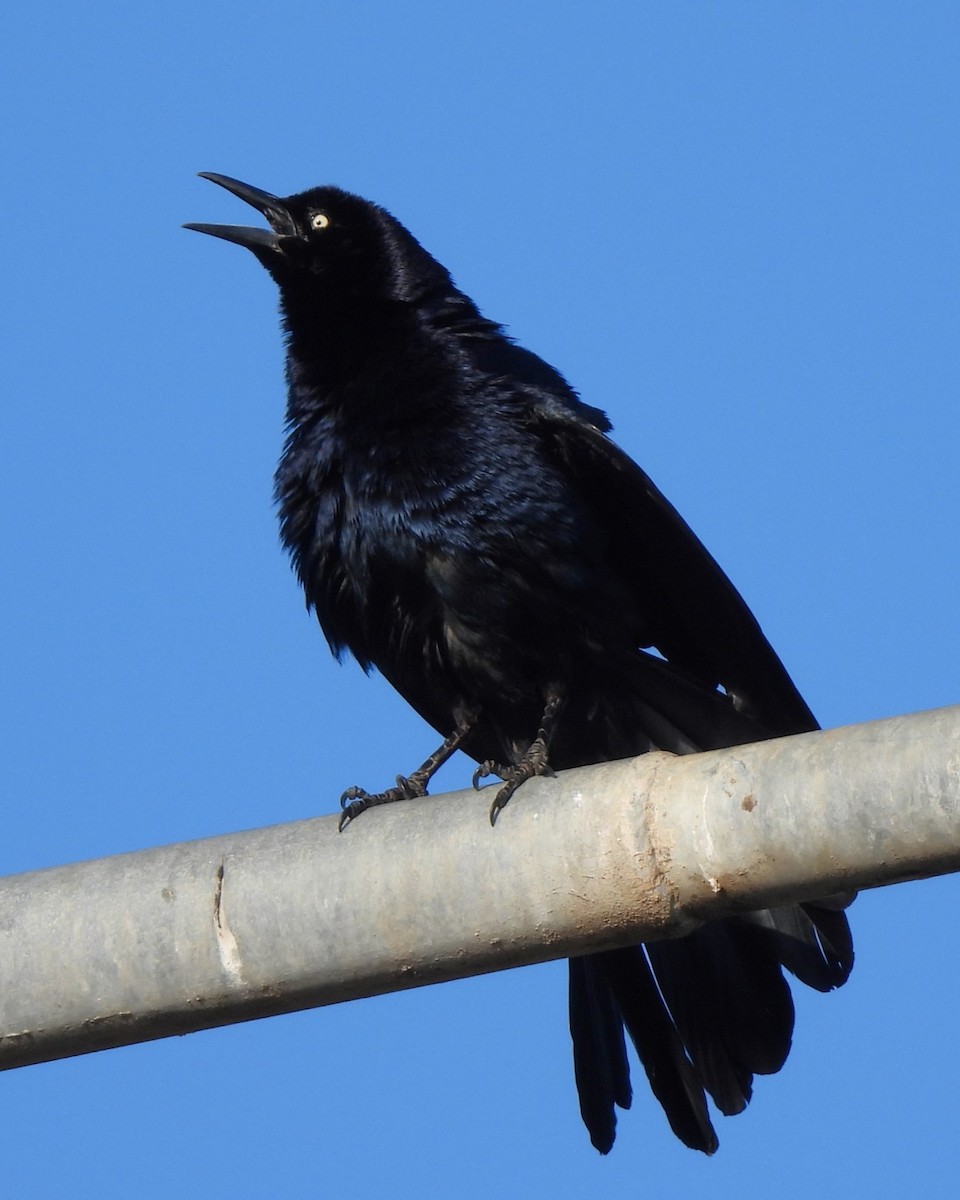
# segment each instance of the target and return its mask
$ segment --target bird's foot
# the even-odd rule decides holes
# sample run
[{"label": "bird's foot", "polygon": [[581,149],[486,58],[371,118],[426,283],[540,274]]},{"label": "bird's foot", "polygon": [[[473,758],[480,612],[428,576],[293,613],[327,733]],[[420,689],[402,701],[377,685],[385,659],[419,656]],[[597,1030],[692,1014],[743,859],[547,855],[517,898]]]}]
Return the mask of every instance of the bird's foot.
[{"label": "bird's foot", "polygon": [[483,763],[474,773],[472,782],[475,789],[479,790],[481,780],[492,775],[498,776],[503,782],[503,786],[498,789],[491,806],[489,815],[491,825],[495,825],[498,816],[522,783],[535,776],[553,777],[555,773],[549,765],[547,748],[545,740],[538,736],[530,746],[518,763],[509,765],[496,763],[489,760]]},{"label": "bird's foot", "polygon": [[395,786],[380,793],[369,794],[362,788],[354,786],[347,789],[340,797],[341,815],[338,828],[340,832],[354,819],[370,807],[426,796],[428,783],[437,770],[454,754],[477,720],[477,713],[471,712],[466,715],[438,749],[425,760],[418,769],[409,776],[397,775]]},{"label": "bird's foot", "polygon": [[519,786],[528,779],[537,776],[553,777],[555,773],[550,766],[548,750],[563,702],[563,691],[555,685],[547,691],[544,710],[537,735],[517,763],[506,765],[487,760],[474,772],[473,785],[479,791],[480,780],[491,775],[498,775],[504,782],[497,792],[490,810],[490,824],[495,825],[497,818]]},{"label": "bird's foot", "polygon": [[372,807],[427,795],[426,778],[418,771],[409,776],[397,775],[396,785],[379,793],[371,794],[361,787],[353,786],[345,790],[340,797],[341,815],[338,827],[340,833],[353,820],[363,812]]}]

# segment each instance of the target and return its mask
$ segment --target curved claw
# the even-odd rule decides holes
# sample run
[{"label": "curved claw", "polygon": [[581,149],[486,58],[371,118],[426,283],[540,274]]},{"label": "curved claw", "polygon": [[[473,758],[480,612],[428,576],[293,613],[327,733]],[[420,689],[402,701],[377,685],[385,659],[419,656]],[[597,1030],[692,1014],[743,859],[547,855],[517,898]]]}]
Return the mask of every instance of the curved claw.
[{"label": "curved claw", "polygon": [[342,793],[340,799],[340,805],[343,810],[338,825],[338,833],[342,833],[346,826],[369,807],[368,793],[362,788],[355,786],[351,786]]},{"label": "curved claw", "polygon": [[519,785],[518,781],[509,781],[498,790],[489,810],[489,818],[491,826],[495,826],[499,814],[509,801]]},{"label": "curved claw", "polygon": [[475,790],[481,790],[480,780],[492,776],[497,776],[505,779],[514,768],[500,764],[492,760],[485,760],[474,772],[472,778],[472,785]]},{"label": "curved claw", "polygon": [[338,825],[338,833],[342,833],[346,826],[368,808],[366,800],[362,798],[358,798],[344,805]]},{"label": "curved claw", "polygon": [[496,773],[504,780],[503,785],[498,789],[489,813],[491,826],[495,825],[498,816],[520,786],[527,780],[536,776],[555,777],[555,773],[543,755],[539,755],[535,758],[528,757],[526,761],[512,766],[500,766],[486,762],[475,775]]}]

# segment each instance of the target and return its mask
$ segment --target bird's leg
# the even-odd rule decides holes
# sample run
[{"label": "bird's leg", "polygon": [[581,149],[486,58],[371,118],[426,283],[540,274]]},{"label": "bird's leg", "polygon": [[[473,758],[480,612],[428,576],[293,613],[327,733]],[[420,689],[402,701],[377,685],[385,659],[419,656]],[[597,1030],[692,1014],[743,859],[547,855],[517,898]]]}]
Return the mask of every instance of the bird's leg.
[{"label": "bird's leg", "polygon": [[473,786],[479,789],[481,779],[491,775],[497,775],[505,782],[498,790],[490,809],[490,823],[494,825],[500,812],[506,805],[519,786],[528,779],[537,776],[551,776],[555,775],[549,764],[549,749],[562,703],[562,697],[558,689],[550,689],[547,693],[545,705],[537,735],[516,764],[499,764],[487,759],[474,773]]},{"label": "bird's leg", "polygon": [[349,787],[340,797],[342,812],[339,824],[340,832],[361,813],[370,807],[423,796],[427,794],[427,785],[434,774],[457,750],[476,723],[477,713],[471,713],[461,721],[438,749],[433,753],[409,776],[397,775],[395,786],[377,794],[370,794],[360,787]]}]

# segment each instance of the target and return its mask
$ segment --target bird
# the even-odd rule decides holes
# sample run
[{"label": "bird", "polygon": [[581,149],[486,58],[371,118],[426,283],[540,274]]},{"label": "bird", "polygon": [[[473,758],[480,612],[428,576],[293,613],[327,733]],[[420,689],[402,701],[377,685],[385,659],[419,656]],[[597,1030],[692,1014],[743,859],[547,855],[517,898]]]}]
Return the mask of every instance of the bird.
[{"label": "bird", "polygon": [[[320,186],[281,198],[223,174],[200,173],[262,214],[267,227],[190,223],[185,227],[249,249],[278,285],[286,356],[286,438],[274,481],[282,541],[332,652],[380,673],[444,740],[422,765],[380,793],[349,787],[342,796],[341,830],[370,808],[426,794],[433,774],[459,748],[478,764],[473,783],[497,776],[491,822],[529,777],[655,751],[688,754],[815,730],[816,720],[744,600],[706,548],[645,472],[613,441],[606,413],[582,400],[560,372],[517,343],[456,286],[450,273],[384,207],[334,186]],[[569,1021],[581,1115],[594,1146],[605,1155],[614,1145],[618,1110],[632,1103],[627,1036],[673,1131],[685,1145],[712,1155],[719,1145],[706,1098],[725,1116],[741,1112],[751,1098],[754,1075],[778,1072],[790,1051],[795,1010],[784,970],[823,993],[845,983],[854,961],[846,908],[852,896],[838,895],[708,922],[684,937],[588,954],[569,961]]]}]

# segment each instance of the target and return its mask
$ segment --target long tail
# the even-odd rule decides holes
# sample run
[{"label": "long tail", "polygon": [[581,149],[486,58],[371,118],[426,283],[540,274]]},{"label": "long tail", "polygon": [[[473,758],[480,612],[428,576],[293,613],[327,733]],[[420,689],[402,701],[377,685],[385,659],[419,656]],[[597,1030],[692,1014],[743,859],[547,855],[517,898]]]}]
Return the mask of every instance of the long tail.
[{"label": "long tail", "polygon": [[[581,1112],[593,1143],[602,1154],[610,1151],[615,1137],[616,1107],[627,1108],[632,1100],[624,1032],[630,1036],[653,1091],[676,1135],[688,1146],[712,1154],[719,1144],[708,1114],[706,1095],[725,1116],[741,1112],[751,1098],[753,1075],[775,1073],[783,1065],[791,1045],[795,1011],[783,968],[807,985],[824,992],[843,985],[853,966],[852,940],[844,911],[852,895],[746,914],[705,925],[686,937],[585,956],[570,962],[570,1023]],[[615,705],[601,706],[578,729],[590,728],[596,743],[579,751],[596,759],[645,750],[651,745],[679,753],[760,740],[773,733],[721,693],[708,690],[664,663],[642,657]]]},{"label": "long tail", "polygon": [[624,1033],[628,1031],[652,1088],[675,1134],[689,1147],[712,1154],[719,1144],[707,1111],[706,1093],[725,1116],[741,1112],[751,1098],[753,1075],[776,1073],[790,1050],[794,1019],[793,1003],[782,966],[810,986],[824,992],[845,983],[853,964],[852,942],[845,915],[834,908],[804,903],[710,923],[686,937],[592,955],[570,961],[570,1023],[581,1112],[594,1146],[603,1154],[612,1149],[616,1125],[615,1106],[629,1108],[631,1097]]}]

